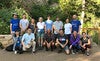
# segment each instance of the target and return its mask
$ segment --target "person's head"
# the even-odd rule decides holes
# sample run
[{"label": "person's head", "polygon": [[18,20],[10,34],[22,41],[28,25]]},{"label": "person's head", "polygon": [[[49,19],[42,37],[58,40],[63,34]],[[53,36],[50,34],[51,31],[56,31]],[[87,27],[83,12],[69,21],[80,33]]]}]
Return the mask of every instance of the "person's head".
[{"label": "person's head", "polygon": [[85,37],[87,36],[85,32],[82,32],[82,36]]},{"label": "person's head", "polygon": [[77,15],[75,13],[72,17],[73,19],[77,19]]},{"label": "person's head", "polygon": [[20,31],[18,30],[16,30],[15,33],[15,37],[20,35]]},{"label": "person's head", "polygon": [[48,28],[47,33],[50,34],[51,32],[50,28],[49,30]]},{"label": "person's head", "polygon": [[23,19],[26,19],[26,15],[25,12],[22,16]]},{"label": "person's head", "polygon": [[39,17],[39,22],[42,22],[43,20],[43,18],[41,17]]},{"label": "person's head", "polygon": [[18,19],[18,15],[15,13],[14,12],[12,16],[14,16],[12,17],[16,19],[17,17]]},{"label": "person's head", "polygon": [[32,32],[32,31],[29,27],[27,30],[28,35],[29,34],[33,33]]},{"label": "person's head", "polygon": [[50,16],[51,15],[47,16],[47,19],[50,20]]},{"label": "person's head", "polygon": [[31,20],[31,23],[35,23],[35,19],[33,17]]},{"label": "person's head", "polygon": [[78,33],[76,32],[78,31],[73,31],[73,35],[76,37]]},{"label": "person's head", "polygon": [[60,29],[59,32],[60,35],[63,35],[64,34],[64,30],[62,29]]},{"label": "person's head", "polygon": [[66,22],[67,23],[69,23],[69,19],[67,17]]},{"label": "person's head", "polygon": [[56,17],[56,21],[59,21],[60,20],[59,17]]}]

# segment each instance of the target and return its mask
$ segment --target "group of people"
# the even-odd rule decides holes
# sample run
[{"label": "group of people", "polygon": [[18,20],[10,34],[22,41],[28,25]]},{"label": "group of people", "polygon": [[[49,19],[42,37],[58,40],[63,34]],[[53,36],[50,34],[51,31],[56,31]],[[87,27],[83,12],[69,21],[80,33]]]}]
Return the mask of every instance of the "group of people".
[{"label": "group of people", "polygon": [[75,54],[80,51],[88,56],[90,55],[91,42],[90,39],[85,32],[82,32],[82,36],[80,33],[81,27],[81,22],[77,19],[77,15],[73,15],[72,18],[72,19],[70,22],[68,18],[65,20],[65,24],[64,25],[62,21],[60,21],[59,17],[56,17],[56,21],[53,22],[50,18],[50,16],[47,16],[47,19],[44,23],[43,21],[43,17],[39,17],[38,21],[36,24],[36,20],[33,18],[32,17],[30,23],[26,16],[26,14],[24,14],[22,15],[22,19],[18,19],[18,15],[17,14],[13,14],[13,18],[10,21],[10,31],[12,35],[14,43],[13,47],[13,51],[16,53],[23,53],[21,52],[26,51],[31,48],[32,48],[32,53],[35,53],[36,51],[36,45],[38,45],[37,49],[38,48],[41,49],[45,48],[46,52],[47,51],[51,50],[52,51],[56,49],[58,49],[58,53],[62,53],[60,52],[65,51],[65,53],[69,55],[70,53]]}]

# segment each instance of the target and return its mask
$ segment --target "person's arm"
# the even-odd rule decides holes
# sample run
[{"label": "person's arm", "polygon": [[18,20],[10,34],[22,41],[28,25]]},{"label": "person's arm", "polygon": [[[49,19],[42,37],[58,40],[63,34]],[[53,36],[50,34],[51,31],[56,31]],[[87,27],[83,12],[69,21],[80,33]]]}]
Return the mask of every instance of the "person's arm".
[{"label": "person's arm", "polygon": [[10,33],[12,33],[12,24],[10,22]]},{"label": "person's arm", "polygon": [[81,26],[81,22],[79,20],[79,27],[78,34],[80,34]]},{"label": "person's arm", "polygon": [[58,40],[57,38],[56,43],[57,43],[61,46],[63,46]]},{"label": "person's arm", "polygon": [[66,44],[65,42],[64,47],[68,44],[68,39],[66,39]]},{"label": "person's arm", "polygon": [[22,28],[21,19],[19,25],[20,25],[20,29],[23,30]]},{"label": "person's arm", "polygon": [[72,26],[71,24],[70,30],[72,33]]},{"label": "person's arm", "polygon": [[25,30],[27,30],[27,29],[29,26],[29,21],[27,19],[27,25]]},{"label": "person's arm", "polygon": [[84,44],[86,45],[90,45],[91,43],[90,39],[88,39],[88,43]]},{"label": "person's arm", "polygon": [[25,46],[24,42],[25,36],[24,34],[21,41],[21,42],[23,46]]},{"label": "person's arm", "polygon": [[72,43],[72,45],[74,45],[78,42],[80,41],[80,37],[78,36],[75,42]]},{"label": "person's arm", "polygon": [[34,24],[34,35],[36,32],[36,24]]}]

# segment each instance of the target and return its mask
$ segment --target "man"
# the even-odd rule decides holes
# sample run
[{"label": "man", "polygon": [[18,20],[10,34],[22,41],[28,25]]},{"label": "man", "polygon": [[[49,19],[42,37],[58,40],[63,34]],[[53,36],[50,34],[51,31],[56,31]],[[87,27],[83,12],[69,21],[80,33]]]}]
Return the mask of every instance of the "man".
[{"label": "man", "polygon": [[15,33],[15,31],[20,29],[19,25],[20,19],[18,19],[18,15],[15,13],[14,12],[13,17],[10,21],[10,32],[13,36]]},{"label": "man", "polygon": [[76,32],[80,33],[81,26],[81,22],[78,20],[77,19],[77,15],[73,15],[72,19],[73,18],[72,22],[71,20],[72,28],[72,32],[74,31],[78,31]]},{"label": "man", "polygon": [[73,31],[73,33],[70,37],[70,47],[69,47],[71,50],[73,55],[74,54],[80,50],[81,49],[79,41],[80,41],[80,35],[76,32],[78,31]]},{"label": "man", "polygon": [[68,43],[68,39],[65,35],[62,29],[60,29],[59,34],[57,38],[55,46],[56,44],[56,46],[60,48],[59,49],[58,53],[62,52],[62,49],[64,49],[67,55],[68,53],[69,55]]},{"label": "man", "polygon": [[54,34],[56,40],[58,33],[59,35],[59,30],[63,28],[63,23],[64,22],[60,21],[59,17],[57,17],[55,22],[53,23],[54,27],[53,25],[54,29]]},{"label": "man", "polygon": [[44,33],[45,23],[43,22],[43,18],[41,17],[39,17],[39,22],[37,22],[37,30],[38,28],[37,32],[38,31],[37,35],[38,39],[38,43],[40,50],[42,48],[43,40]]},{"label": "man", "polygon": [[29,25],[29,22],[27,18],[26,19],[26,14],[23,14],[23,16],[21,20],[20,21],[21,34],[22,36],[24,34],[27,29]]},{"label": "man", "polygon": [[49,28],[52,32],[53,34],[53,22],[54,21],[50,20],[50,16],[48,16],[46,21],[45,24],[45,33]]},{"label": "man", "polygon": [[32,30],[29,28],[28,27],[27,33],[24,34],[22,38],[22,41],[23,51],[25,51],[31,47],[32,45],[32,53],[35,53],[35,49],[36,43],[34,40],[35,40],[35,36],[33,32],[32,34]]}]

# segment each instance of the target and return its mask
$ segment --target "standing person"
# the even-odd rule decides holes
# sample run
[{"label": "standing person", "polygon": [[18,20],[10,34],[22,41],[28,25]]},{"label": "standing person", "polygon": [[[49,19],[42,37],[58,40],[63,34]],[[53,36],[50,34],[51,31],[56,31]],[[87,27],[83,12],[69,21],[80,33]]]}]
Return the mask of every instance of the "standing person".
[{"label": "standing person", "polygon": [[89,37],[88,38],[85,32],[83,32],[82,35],[82,36],[80,43],[81,48],[82,46],[82,51],[84,54],[85,52],[88,57],[90,54],[91,45],[91,41]]},{"label": "standing person", "polygon": [[22,49],[21,40],[22,37],[20,35],[20,31],[18,30],[16,30],[14,38],[14,41],[13,50],[15,54],[19,53],[20,55],[22,53]]},{"label": "standing person", "polygon": [[49,28],[52,32],[53,34],[53,22],[54,21],[50,20],[50,16],[48,16],[46,21],[45,24],[45,33]]},{"label": "standing person", "polygon": [[46,51],[48,51],[51,47],[51,51],[53,51],[54,47],[54,38],[53,34],[52,34],[50,29],[48,29],[46,34],[44,36],[44,41],[43,45],[46,47]]},{"label": "standing person", "polygon": [[29,24],[29,28],[33,31],[31,32],[35,34],[36,32],[36,27],[35,20],[36,19],[32,18],[30,23]]},{"label": "standing person", "polygon": [[20,20],[19,18],[18,20],[18,16],[15,12],[13,15],[13,17],[10,21],[10,33],[14,36],[16,30],[20,30],[19,24]]},{"label": "standing person", "polygon": [[[68,41],[70,41],[70,37],[72,30],[72,26],[69,22],[69,19],[66,19],[66,22],[64,26],[65,31],[65,35],[68,37]],[[69,45],[69,42],[68,43]]]},{"label": "standing person", "polygon": [[80,50],[81,49],[80,44],[80,35],[76,32],[78,31],[73,31],[73,33],[70,38],[70,47],[69,47],[71,50],[72,54],[74,54]]},{"label": "standing person", "polygon": [[75,31],[76,31],[80,34],[81,27],[81,23],[78,19],[77,21],[77,15],[73,15],[72,19],[73,18],[72,22],[71,20],[72,28],[72,32]]},{"label": "standing person", "polygon": [[68,41],[68,39],[65,35],[62,29],[60,29],[59,32],[59,34],[57,38],[55,46],[56,44],[56,46],[60,48],[59,49],[58,53],[62,52],[63,48],[65,50],[66,54],[69,54]]},{"label": "standing person", "polygon": [[43,22],[43,18],[41,17],[39,17],[39,22],[37,22],[37,28],[38,34],[37,32],[38,43],[40,50],[42,48],[43,40],[44,33],[45,23]]},{"label": "standing person", "polygon": [[27,29],[29,25],[29,22],[27,18],[26,19],[26,14],[23,14],[22,19],[21,18],[20,22],[21,34],[22,36],[24,34]]},{"label": "standing person", "polygon": [[63,23],[64,22],[60,21],[59,17],[57,17],[55,22],[53,23],[54,27],[53,25],[54,29],[54,33],[55,39],[56,39],[59,33],[59,30],[63,28]]},{"label": "standing person", "polygon": [[23,51],[25,51],[30,48],[31,48],[32,45],[32,53],[35,53],[36,42],[33,40],[35,40],[35,36],[33,32],[32,34],[32,31],[29,27],[27,30],[27,33],[24,34],[22,38],[22,39],[21,43],[22,41]]}]

